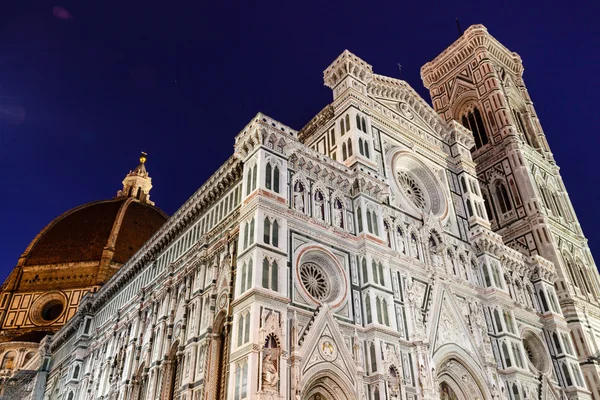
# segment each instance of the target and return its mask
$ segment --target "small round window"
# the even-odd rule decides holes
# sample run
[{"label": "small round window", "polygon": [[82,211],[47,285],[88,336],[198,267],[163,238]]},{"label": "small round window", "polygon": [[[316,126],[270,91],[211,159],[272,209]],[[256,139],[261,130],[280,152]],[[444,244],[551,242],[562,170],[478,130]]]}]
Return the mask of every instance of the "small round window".
[{"label": "small round window", "polygon": [[53,321],[57,319],[62,313],[64,309],[63,303],[59,300],[51,300],[42,307],[41,313],[41,317],[46,321]]}]

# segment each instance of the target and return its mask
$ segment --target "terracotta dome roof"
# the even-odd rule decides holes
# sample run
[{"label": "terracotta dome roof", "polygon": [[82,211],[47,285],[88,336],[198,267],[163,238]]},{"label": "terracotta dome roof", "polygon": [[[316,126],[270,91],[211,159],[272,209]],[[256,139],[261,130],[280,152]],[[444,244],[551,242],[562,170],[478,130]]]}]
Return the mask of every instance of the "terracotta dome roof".
[{"label": "terracotta dome roof", "polygon": [[125,263],[163,224],[168,218],[162,211],[152,205],[140,202],[131,198],[119,198],[111,200],[93,202],[75,208],[63,214],[50,223],[31,243],[21,258],[20,264],[24,266],[59,264],[95,261],[100,261],[105,248],[114,249],[112,262]]}]

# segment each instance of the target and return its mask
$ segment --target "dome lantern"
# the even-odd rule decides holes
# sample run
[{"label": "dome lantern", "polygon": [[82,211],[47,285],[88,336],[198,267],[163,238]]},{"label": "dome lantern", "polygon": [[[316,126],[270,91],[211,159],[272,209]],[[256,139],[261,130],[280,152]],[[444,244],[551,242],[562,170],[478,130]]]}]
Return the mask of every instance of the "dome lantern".
[{"label": "dome lantern", "polygon": [[123,181],[123,189],[117,192],[116,198],[126,198],[131,197],[135,198],[141,202],[154,205],[154,202],[150,201],[150,197],[149,193],[152,187],[152,181],[146,169],[145,165],[147,158],[147,153],[141,152],[139,159],[139,163],[135,169],[129,172]]}]

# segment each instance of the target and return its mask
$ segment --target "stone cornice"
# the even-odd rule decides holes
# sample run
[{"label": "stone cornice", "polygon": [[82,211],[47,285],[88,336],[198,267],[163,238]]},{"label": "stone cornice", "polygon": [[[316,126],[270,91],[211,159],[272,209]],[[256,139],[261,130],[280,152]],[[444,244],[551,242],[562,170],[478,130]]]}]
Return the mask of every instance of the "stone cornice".
[{"label": "stone cornice", "polygon": [[305,143],[306,141],[322,127],[332,120],[334,116],[334,109],[332,105],[328,104],[299,131],[297,135],[297,139],[301,142]]}]

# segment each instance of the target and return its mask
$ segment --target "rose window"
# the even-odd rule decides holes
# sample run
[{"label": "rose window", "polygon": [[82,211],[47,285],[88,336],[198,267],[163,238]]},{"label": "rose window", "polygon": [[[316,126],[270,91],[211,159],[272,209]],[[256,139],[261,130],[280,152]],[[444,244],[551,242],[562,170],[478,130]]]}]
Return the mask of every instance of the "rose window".
[{"label": "rose window", "polygon": [[318,300],[323,300],[330,294],[330,288],[326,274],[323,271],[317,264],[310,262],[303,263],[300,268],[300,278],[303,285],[309,294],[314,298]]},{"label": "rose window", "polygon": [[397,175],[398,183],[400,187],[411,202],[420,209],[425,209],[426,205],[426,202],[424,194],[420,186],[409,174],[401,170],[397,171]]}]

